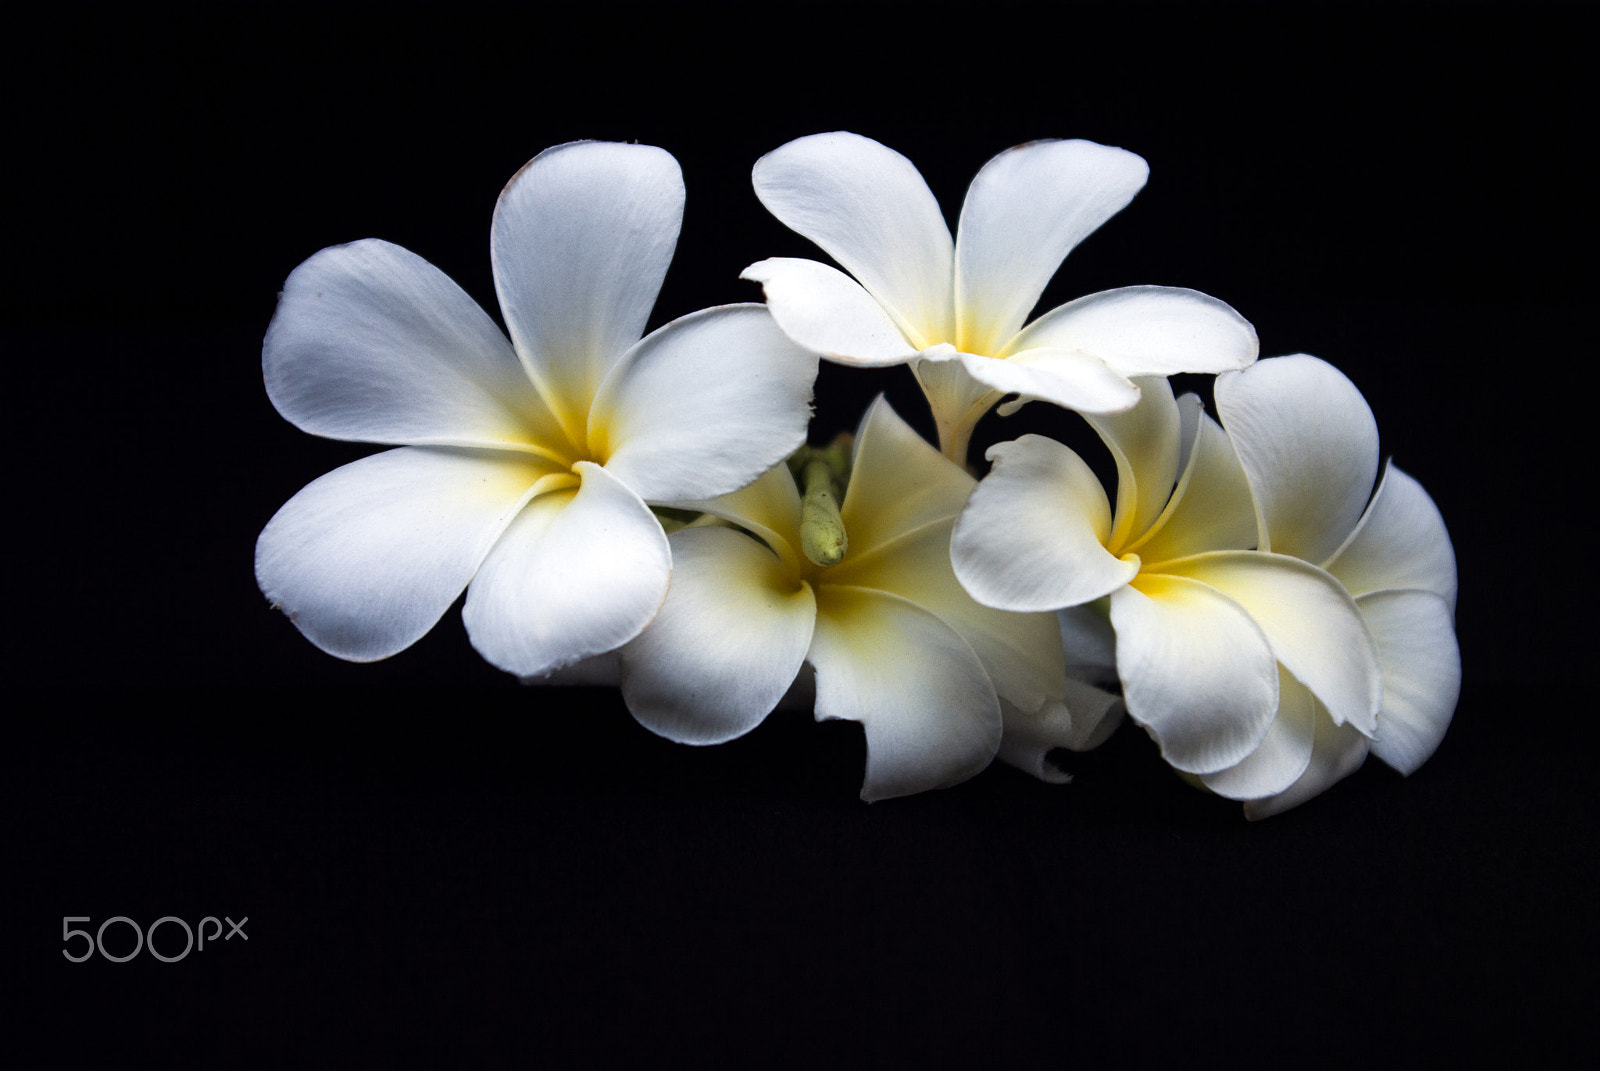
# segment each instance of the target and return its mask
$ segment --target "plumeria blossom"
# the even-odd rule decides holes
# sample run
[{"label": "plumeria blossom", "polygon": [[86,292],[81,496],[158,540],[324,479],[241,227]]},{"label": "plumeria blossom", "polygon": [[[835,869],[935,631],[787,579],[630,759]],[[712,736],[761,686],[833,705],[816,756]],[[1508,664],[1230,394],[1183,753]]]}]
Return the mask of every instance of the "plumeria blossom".
[{"label": "plumeria blossom", "polygon": [[[926,443],[879,397],[863,420],[837,521],[840,528],[819,540],[788,467],[778,466],[743,491],[690,506],[737,525],[694,525],[672,533],[674,580],[658,616],[619,653],[623,696],[638,721],[664,737],[691,744],[721,743],[752,730],[783,698],[808,664],[814,670],[816,718],[862,722],[868,747],[863,799],[874,800],[955,784],[985,768],[1001,749],[1003,729],[1012,742],[1003,757],[1043,774],[1049,748],[1072,745],[1093,734],[1115,698],[1065,679],[1059,633],[1052,615],[1007,613],[980,606],[962,590],[950,568],[950,530],[975,481]],[[817,565],[807,554],[835,561]]]},{"label": "plumeria blossom", "polygon": [[[1285,699],[1264,751],[1208,785],[1222,794],[1246,799],[1246,814],[1254,818],[1276,814],[1316,795],[1361,766],[1369,750],[1402,774],[1410,774],[1433,754],[1449,726],[1459,694],[1462,667],[1453,623],[1458,581],[1453,549],[1438,508],[1416,480],[1387,462],[1379,479],[1378,433],[1371,409],[1347,377],[1320,359],[1299,355],[1269,360],[1217,379],[1216,401],[1253,493],[1260,547],[1318,564],[1352,595],[1382,664],[1382,702],[1371,737],[1352,724],[1338,724],[1303,690]],[[1267,796],[1260,789],[1300,770],[1288,787]]]},{"label": "plumeria blossom", "polygon": [[[1127,413],[1089,417],[1113,455],[1118,478],[1115,513],[1098,479],[1079,455],[1051,440],[1031,435],[990,448],[993,469],[976,489],[953,532],[953,570],[969,592],[986,605],[1023,612],[1086,606],[1078,615],[1104,614],[1114,635],[1114,659],[1129,715],[1155,738],[1166,761],[1224,795],[1257,799],[1286,790],[1306,770],[1310,747],[1283,739],[1322,716],[1333,727],[1369,737],[1376,731],[1383,686],[1379,651],[1349,591],[1327,571],[1295,555],[1260,549],[1252,487],[1228,436],[1192,394],[1176,400],[1164,379],[1141,379],[1141,402]],[[1322,489],[1310,485],[1301,493],[1313,501]],[[1072,632],[1083,622],[1069,617]]]},{"label": "plumeria blossom", "polygon": [[782,329],[803,346],[838,362],[866,367],[910,363],[932,407],[945,456],[963,463],[973,425],[1005,394],[1018,394],[1013,406],[1035,398],[1091,414],[1127,410],[1139,399],[1133,377],[1235,370],[1255,360],[1259,347],[1254,329],[1227,304],[1192,290],[1152,286],[1113,289],[1074,300],[1023,326],[1049,280],[1071,249],[1129,203],[1147,180],[1147,163],[1132,152],[1080,140],[1031,142],[1005,151],[985,164],[969,187],[954,241],[932,193],[910,161],[880,143],[852,133],[836,132],[800,138],[764,156],[753,168],[754,189],[765,206],[787,226],[816,243],[849,273],[806,259],[776,258],[752,264],[743,277],[762,283],[769,306]]},{"label": "plumeria blossom", "polygon": [[419,640],[465,588],[464,621],[475,648],[494,665],[519,674],[543,674],[616,647],[637,635],[665,598],[671,565],[667,537],[646,503],[717,496],[748,483],[803,442],[817,360],[786,339],[760,304],[703,309],[640,338],[674,250],[685,200],[680,168],[669,153],[647,146],[578,141],[548,149],[517,173],[499,196],[490,232],[494,281],[510,340],[471,298],[433,265],[397,246],[373,239],[322,250],[290,274],[264,342],[263,365],[268,395],[282,416],[313,435],[397,446],[333,471],[302,489],[271,519],[257,542],[256,573],[261,589],[320,649],[355,662],[385,658]]}]

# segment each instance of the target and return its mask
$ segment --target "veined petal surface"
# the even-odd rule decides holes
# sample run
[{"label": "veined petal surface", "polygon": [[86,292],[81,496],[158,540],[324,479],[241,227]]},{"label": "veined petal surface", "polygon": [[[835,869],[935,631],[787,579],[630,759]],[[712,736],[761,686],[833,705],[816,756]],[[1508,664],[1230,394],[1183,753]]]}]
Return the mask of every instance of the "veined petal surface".
[{"label": "veined petal surface", "polygon": [[910,361],[926,343],[910,341],[882,305],[855,280],[831,266],[799,258],[773,258],[751,264],[740,277],[762,284],[768,308],[784,333],[807,349],[838,362],[865,367],[896,365]]},{"label": "veined petal surface", "polygon": [[1442,598],[1427,590],[1378,591],[1358,597],[1357,603],[1375,640],[1383,667],[1384,697],[1371,752],[1405,776],[1413,772],[1435,752],[1449,726],[1460,694],[1461,670],[1459,647],[1449,606]]},{"label": "veined petal surface", "polygon": [[872,801],[953,785],[976,774],[990,763],[998,750],[1003,726],[998,698],[976,654],[959,635],[935,615],[902,598],[881,592],[828,585],[819,589],[816,625],[808,658],[816,673],[816,718],[861,721],[866,731],[868,761],[861,798]]},{"label": "veined petal surface", "polygon": [[469,588],[463,616],[473,646],[492,664],[522,676],[541,675],[615,648],[636,636],[650,622],[666,594],[672,564],[666,536],[642,500],[607,471],[587,461],[573,466],[582,480],[580,488],[543,494],[527,505],[490,551]]},{"label": "veined petal surface", "polygon": [[667,597],[649,627],[621,650],[622,694],[635,718],[655,733],[683,744],[715,744],[741,736],[760,723],[794,683],[811,642],[816,605],[810,586],[798,583],[773,553],[746,535],[726,527],[680,529],[670,537],[674,570]]},{"label": "veined petal surface", "polygon": [[1104,360],[1112,369],[1127,377],[1172,375],[1180,372],[1217,373],[1242,369],[1256,360],[1260,346],[1254,327],[1228,304],[1194,290],[1156,286],[1134,286],[1085,295],[1046,313],[1010,341],[1003,354],[1007,356],[1035,347],[1079,350]]},{"label": "veined petal surface", "polygon": [[1355,531],[1325,566],[1354,595],[1385,589],[1419,589],[1439,595],[1453,611],[1457,596],[1457,569],[1453,548],[1441,514],[1428,494],[1416,480],[1390,463],[1386,466],[1382,480]]},{"label": "veined petal surface", "polygon": [[649,502],[713,497],[746,485],[804,443],[818,358],[795,345],[777,326],[763,305],[743,304],[703,310],[668,323],[632,348],[612,370],[596,396],[589,418],[589,449],[606,459],[606,468]]},{"label": "veined petal surface", "polygon": [[491,250],[496,289],[511,337],[532,378],[567,424],[580,427],[594,393],[612,364],[641,336],[672,257],[681,223],[685,196],[680,167],[670,154],[652,146],[588,141],[557,145],[539,154],[514,176],[500,195],[492,221]]},{"label": "veined petal surface", "polygon": [[754,166],[752,178],[757,197],[781,222],[818,245],[866,288],[910,337],[922,336],[924,346],[953,339],[953,243],[937,202],[919,172],[904,156],[869,138],[845,131],[805,136],[764,155]]},{"label": "veined petal surface", "polygon": [[409,646],[431,629],[469,582],[536,482],[553,471],[551,465],[531,455],[430,448],[400,448],[368,457],[336,469],[306,486],[279,510],[263,530],[256,545],[256,576],[261,590],[318,647],[341,658],[362,662],[386,658]]},{"label": "veined petal surface", "polygon": [[1349,723],[1371,736],[1382,697],[1382,674],[1374,644],[1351,597],[1328,573],[1299,559],[1282,555],[1248,551],[1220,551],[1164,563],[1161,572],[1197,580],[1227,595],[1247,611],[1267,638],[1275,657],[1326,706],[1336,724]]},{"label": "veined petal surface", "polygon": [[1261,549],[1294,556],[1317,564],[1329,559],[1355,527],[1371,496],[1378,465],[1378,432],[1370,409],[1356,387],[1330,364],[1309,356],[1296,355],[1260,361],[1244,371],[1220,375],[1213,387],[1218,410],[1254,492],[1261,529]]},{"label": "veined petal surface", "polygon": [[1311,759],[1318,717],[1326,717],[1312,694],[1279,664],[1279,708],[1268,733],[1256,750],[1240,763],[1225,770],[1201,776],[1201,781],[1214,792],[1228,798],[1240,800],[1256,799],[1284,792],[1306,771]]},{"label": "veined petal surface", "polygon": [[1103,488],[1086,463],[1067,447],[1037,435],[1025,435],[1016,441],[994,445],[986,454],[994,466],[972,494],[955,527],[950,547],[954,570],[962,586],[980,603],[1002,609],[1026,612],[1052,610],[1088,602],[1127,584],[1138,572],[1138,564],[1113,557],[1103,546],[1111,526],[1111,512]]},{"label": "veined petal surface", "polygon": [[1147,162],[1131,152],[1082,140],[1042,140],[1014,147],[992,158],[976,175],[963,202],[956,244],[956,299],[962,348],[992,355],[1019,329],[1067,254],[1080,242],[1128,204],[1149,179]]},{"label": "veined petal surface", "polygon": [[1208,585],[1179,576],[1141,575],[1135,583],[1111,594],[1111,621],[1116,633],[1116,658],[1129,715],[1153,734],[1166,761],[1181,771],[1199,774],[1213,773],[1237,765],[1258,748],[1275,718],[1279,699],[1276,660],[1260,627],[1239,604]]},{"label": "veined petal surface", "polygon": [[485,312],[445,274],[415,254],[385,241],[367,240],[321,250],[289,275],[263,344],[263,370],[268,396],[280,413],[303,431],[336,439],[418,445],[494,445],[525,442],[530,435],[546,445],[564,442],[564,436],[520,365],[508,340]]}]

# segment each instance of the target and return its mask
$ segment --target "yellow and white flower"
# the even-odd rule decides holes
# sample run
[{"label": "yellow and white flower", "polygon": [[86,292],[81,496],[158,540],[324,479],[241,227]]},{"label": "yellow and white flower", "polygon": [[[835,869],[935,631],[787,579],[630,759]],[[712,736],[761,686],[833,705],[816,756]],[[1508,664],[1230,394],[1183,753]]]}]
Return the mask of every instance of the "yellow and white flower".
[{"label": "yellow and white flower", "polygon": [[1003,728],[1010,743],[1002,757],[1046,776],[1048,749],[1082,743],[1115,704],[1113,697],[1065,678],[1059,633],[1053,615],[1009,613],[980,606],[959,586],[950,567],[949,533],[975,481],[922,440],[880,397],[862,422],[837,524],[819,533],[786,466],[775,468],[743,491],[691,505],[739,526],[692,526],[671,534],[675,571],[665,603],[647,629],[620,651],[621,690],[635,718],[655,732],[682,743],[711,744],[739,737],[763,721],[809,664],[815,672],[816,718],[858,720],[865,728],[868,755],[862,798],[874,800],[955,784],[982,770],[1001,752]]},{"label": "yellow and white flower", "polygon": [[299,491],[270,521],[257,541],[256,572],[261,589],[319,647],[342,658],[364,662],[391,656],[422,637],[466,588],[464,619],[473,644],[493,665],[535,676],[615,648],[637,635],[662,604],[671,570],[668,541],[646,503],[719,495],[748,483],[803,442],[817,360],[785,338],[762,305],[729,305],[685,316],[640,339],[677,241],[684,201],[681,171],[669,153],[647,146],[578,141],[544,151],[516,174],[498,199],[490,232],[494,280],[510,340],[466,293],[432,265],[400,247],[375,239],[324,249],[290,274],[263,345],[267,394],[284,418],[313,435],[399,446],[337,469]]},{"label": "yellow and white flower", "polygon": [[804,258],[770,258],[747,267],[744,277],[761,282],[776,322],[798,343],[835,361],[866,367],[910,362],[933,410],[943,453],[963,464],[972,427],[1004,394],[1043,400],[1087,413],[1126,411],[1139,397],[1132,377],[1234,370],[1256,360],[1256,332],[1232,307],[1192,290],[1143,285],[1101,292],[1072,301],[1023,326],[1061,261],[1076,245],[1129,203],[1146,181],[1149,167],[1134,153],[1081,140],[1033,142],[1002,152],[981,169],[967,192],[954,241],[923,178],[906,158],[871,139],[842,131],[799,138],[762,157],[752,172],[757,196],[778,219],[822,248],[850,274]]},{"label": "yellow and white flower", "polygon": [[[1383,685],[1378,649],[1349,591],[1324,569],[1292,555],[1254,548],[1259,540],[1250,483],[1231,442],[1193,394],[1176,400],[1164,379],[1143,379],[1141,403],[1127,413],[1088,417],[1116,459],[1118,478],[1115,514],[1098,479],[1078,455],[1052,440],[1033,435],[990,448],[993,469],[975,491],[951,539],[954,571],[968,591],[986,605],[1022,612],[1096,605],[1115,633],[1114,656],[1129,716],[1154,736],[1166,761],[1227,795],[1250,799],[1285,790],[1305,769],[1307,749],[1281,739],[1293,727],[1312,724],[1311,709],[1325,713],[1330,724],[1368,737],[1376,731]],[[1318,497],[1314,471],[1306,470],[1308,497]]]}]

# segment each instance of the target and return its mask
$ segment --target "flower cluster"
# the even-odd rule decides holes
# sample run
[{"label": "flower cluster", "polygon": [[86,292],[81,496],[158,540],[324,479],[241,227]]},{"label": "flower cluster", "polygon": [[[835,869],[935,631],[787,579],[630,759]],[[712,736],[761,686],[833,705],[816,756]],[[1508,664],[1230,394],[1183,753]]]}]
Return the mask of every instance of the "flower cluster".
[{"label": "flower cluster", "polygon": [[[468,637],[487,661],[528,681],[613,682],[641,724],[672,741],[712,745],[747,733],[781,704],[862,723],[868,748],[862,796],[870,801],[958,783],[1000,758],[1047,780],[1065,780],[1051,752],[1096,747],[1126,716],[1150,733],[1166,762],[1193,783],[1262,817],[1306,801],[1360,766],[1369,751],[1408,774],[1439,746],[1459,694],[1454,553],[1438,510],[1416,480],[1379,459],[1376,425],[1359,391],[1332,366],[1304,354],[1258,361],[1256,332],[1231,306],[1193,290],[1141,285],[1089,295],[1026,321],[1064,256],[1139,192],[1148,167],[1132,153],[1083,141],[1035,141],[995,156],[971,183],[953,239],[929,188],[906,158],[865,137],[837,132],[798,139],[761,158],[753,172],[761,203],[842,266],[774,258],[747,267],[767,301],[699,310],[641,337],[678,238],[685,192],[676,161],[652,147],[579,141],[541,152],[502,191],[491,226],[492,267],[506,332],[443,273],[407,250],[374,239],[322,250],[290,274],[263,346],[265,385],[278,412],[307,433],[393,446],[314,480],[275,514],[256,544],[259,587],[317,647],[355,662],[390,657],[423,636],[461,594]],[[805,445],[818,357],[851,366],[909,365],[934,414],[936,449],[878,398],[855,431],[822,448]],[[993,446],[979,480],[966,453],[974,425],[997,404],[1003,416],[1034,400],[1079,412],[1108,447],[1116,467],[1114,495],[1072,449],[1036,434]],[[1217,418],[1194,393],[1175,398],[1166,376],[1212,373]]]}]

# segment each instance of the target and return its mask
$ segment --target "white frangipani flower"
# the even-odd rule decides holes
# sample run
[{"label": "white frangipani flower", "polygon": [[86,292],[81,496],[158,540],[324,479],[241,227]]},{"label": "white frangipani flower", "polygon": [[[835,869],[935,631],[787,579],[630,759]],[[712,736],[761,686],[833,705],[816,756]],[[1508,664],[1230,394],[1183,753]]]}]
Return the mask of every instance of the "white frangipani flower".
[{"label": "white frangipani flower", "polygon": [[[1088,417],[1112,452],[1119,473],[1115,514],[1098,479],[1075,453],[1054,441],[1033,435],[989,449],[993,469],[977,487],[951,538],[954,572],[968,591],[983,604],[1023,612],[1098,604],[1115,634],[1115,660],[1129,716],[1151,732],[1169,764],[1206,781],[1272,749],[1281,704],[1314,702],[1338,725],[1373,734],[1382,691],[1378,652],[1349,593],[1329,573],[1294,556],[1249,549],[1257,544],[1254,506],[1245,474],[1227,436],[1192,394],[1176,401],[1164,379],[1141,379],[1142,401],[1128,413]],[[1279,764],[1272,769],[1280,791],[1299,775]]]},{"label": "white frangipani flower", "polygon": [[1246,799],[1246,814],[1255,819],[1279,813],[1322,792],[1360,766],[1369,750],[1402,774],[1410,774],[1433,754],[1447,730],[1459,695],[1462,667],[1453,623],[1458,581],[1453,549],[1439,510],[1417,481],[1389,463],[1379,479],[1378,431],[1370,409],[1356,387],[1337,369],[1313,357],[1299,355],[1268,360],[1216,381],[1217,405],[1253,493],[1261,548],[1316,563],[1348,589],[1375,643],[1382,666],[1382,703],[1372,739],[1349,724],[1339,725],[1309,696],[1285,703],[1269,738],[1274,745],[1207,785],[1227,796]]},{"label": "white frangipani flower", "polygon": [[304,431],[332,438],[399,445],[331,472],[296,494],[268,523],[257,543],[256,572],[261,589],[317,646],[344,659],[368,661],[391,656],[421,638],[466,588],[464,619],[473,644],[491,663],[520,675],[542,674],[616,647],[639,633],[665,597],[670,571],[669,544],[646,502],[712,496],[742,487],[803,442],[817,360],[787,340],[760,304],[704,309],[640,338],[676,244],[685,199],[681,171],[669,153],[647,146],[578,141],[546,150],[519,171],[499,196],[490,233],[494,278],[510,341],[472,299],[438,269],[398,246],[373,239],[322,250],[291,273],[266,336],[262,363],[269,397],[282,415]]},{"label": "white frangipani flower", "polygon": [[933,410],[945,456],[963,463],[973,425],[1006,393],[1087,412],[1126,411],[1139,397],[1131,377],[1240,369],[1255,360],[1259,348],[1253,328],[1228,305],[1192,290],[1150,286],[1116,289],[1079,298],[1023,326],[1050,278],[1073,247],[1130,202],[1147,180],[1147,163],[1128,151],[1079,140],[1031,142],[1003,152],[983,166],[967,192],[954,241],[922,176],[906,158],[865,136],[836,132],[799,138],[762,157],[752,172],[757,196],[778,219],[822,248],[849,273],[805,259],[772,258],[747,267],[743,277],[762,283],[771,312],[785,332],[802,345],[835,361],[866,367],[910,362]]},{"label": "white frangipani flower", "polygon": [[[619,652],[623,694],[636,719],[660,735],[693,745],[724,742],[752,730],[779,703],[808,662],[815,672],[816,718],[860,721],[865,728],[868,760],[862,798],[874,800],[955,784],[982,770],[998,754],[1004,726],[1013,743],[1005,758],[1040,773],[1046,751],[1090,735],[1115,698],[1065,679],[1059,633],[1051,615],[1006,613],[979,606],[956,583],[949,557],[949,532],[975,481],[918,437],[880,397],[863,420],[843,501],[836,518],[843,526],[818,542],[791,473],[781,465],[741,492],[691,506],[741,526],[692,526],[671,534],[675,571],[665,604],[647,629]],[[841,550],[833,565],[816,565],[803,547],[826,559]]]}]

